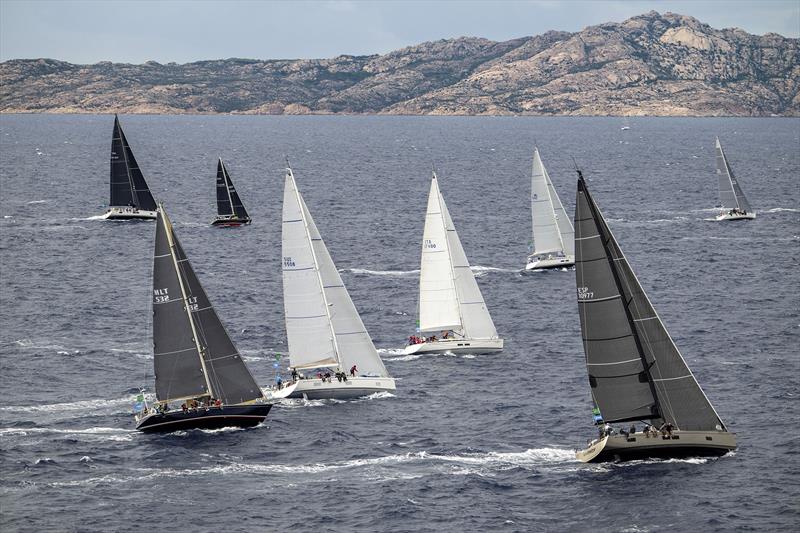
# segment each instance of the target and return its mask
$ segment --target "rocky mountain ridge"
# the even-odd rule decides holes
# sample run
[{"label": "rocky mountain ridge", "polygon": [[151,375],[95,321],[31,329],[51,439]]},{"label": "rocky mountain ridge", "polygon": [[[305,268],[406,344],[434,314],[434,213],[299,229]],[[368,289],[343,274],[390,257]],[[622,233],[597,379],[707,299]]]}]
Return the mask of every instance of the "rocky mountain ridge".
[{"label": "rocky mountain ridge", "polygon": [[688,16],[653,11],[618,23],[599,24],[574,33],[553,31],[540,35],[501,42],[465,37],[418,44],[383,55],[349,56],[315,60],[263,60],[233,59],[202,61],[180,65],[149,62],[139,65],[102,62],[91,65],[78,65],[50,59],[12,60],[0,63],[0,112],[120,113],[379,114],[486,115],[601,115],[800,116],[800,41],[775,34],[755,36],[738,29],[715,29]]}]

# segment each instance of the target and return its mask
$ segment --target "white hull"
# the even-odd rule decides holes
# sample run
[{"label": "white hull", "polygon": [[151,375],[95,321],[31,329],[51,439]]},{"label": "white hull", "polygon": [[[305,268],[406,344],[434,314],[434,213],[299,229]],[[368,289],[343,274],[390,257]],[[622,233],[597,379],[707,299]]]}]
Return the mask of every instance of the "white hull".
[{"label": "white hull", "polygon": [[641,432],[629,435],[619,434],[604,437],[594,441],[586,448],[576,452],[576,458],[583,462],[623,461],[627,460],[653,458],[668,458],[710,456],[720,456],[737,448],[735,434],[721,431],[687,431],[673,430],[670,436],[660,434],[647,436]]},{"label": "white hull", "polygon": [[404,352],[406,355],[431,353],[476,354],[487,354],[500,352],[503,348],[503,339],[471,339],[464,338],[460,339],[444,339],[405,346]]},{"label": "white hull", "polygon": [[120,207],[114,206],[109,208],[107,212],[102,217],[102,219],[109,220],[119,220],[142,219],[151,219],[155,220],[157,217],[157,211],[152,211],[140,210],[136,208],[124,206]]},{"label": "white hull", "polygon": [[568,256],[535,260],[533,258],[529,258],[526,266],[526,270],[562,268],[568,268],[574,266],[574,256]]},{"label": "white hull", "polygon": [[737,220],[751,220],[756,218],[756,212],[750,212],[742,214],[733,214],[726,212],[727,213],[722,213],[716,216],[716,221]]},{"label": "white hull", "polygon": [[279,390],[267,391],[267,399],[272,400],[288,398],[321,399],[350,399],[357,398],[380,392],[392,392],[396,390],[394,377],[352,377],[348,376],[347,381],[339,381],[333,377],[329,383],[318,378],[306,379],[301,379],[293,383],[290,383]]}]

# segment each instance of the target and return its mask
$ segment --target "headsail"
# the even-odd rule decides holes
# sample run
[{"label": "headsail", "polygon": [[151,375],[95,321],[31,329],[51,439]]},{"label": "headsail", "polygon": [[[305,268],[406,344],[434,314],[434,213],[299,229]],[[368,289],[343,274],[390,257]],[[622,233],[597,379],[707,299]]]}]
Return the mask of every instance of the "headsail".
[{"label": "headsail", "polygon": [[[531,187],[531,205],[534,249],[534,254],[542,254],[564,252],[565,246],[561,235],[554,203],[550,194],[555,192],[542,162],[537,148],[535,148],[532,172]],[[563,208],[559,200],[558,204],[563,212]]]},{"label": "headsail", "polygon": [[218,215],[223,216],[232,214],[241,219],[248,219],[249,217],[233,184],[229,174],[221,158],[218,161],[216,184],[217,197]]},{"label": "headsail", "polygon": [[115,115],[110,162],[110,206],[129,206],[148,211],[155,211],[157,206],[140,170],[122,129],[117,116]]},{"label": "headsail", "polygon": [[422,245],[419,294],[419,327],[422,332],[439,331],[449,329],[461,329],[462,323],[457,293],[454,280],[453,268],[441,195],[435,172],[432,178],[428,199]]},{"label": "headsail", "polygon": [[473,339],[494,339],[498,337],[497,332],[471,269],[443,196],[439,193],[440,205],[444,216],[447,235],[447,245],[452,266],[452,274],[454,281],[462,324],[459,333],[465,337]]},{"label": "headsail", "polygon": [[194,272],[163,208],[158,207],[153,276],[153,334],[156,387],[156,395],[161,401],[211,395],[226,404],[235,404],[261,398],[263,394],[249,371],[222,324]]},{"label": "headsail", "polygon": [[728,209],[736,208],[746,212],[751,211],[751,208],[733,172],[728,163],[725,155],[718,138],[716,138],[716,170],[718,177],[720,200],[721,207]]},{"label": "headsail", "polygon": [[360,373],[388,377],[387,372],[337,270],[313,219],[297,187],[291,169],[287,169],[284,197],[283,220],[283,264],[284,300],[291,366],[295,368],[307,368],[323,366],[337,366],[345,370],[356,364]]},{"label": "headsail", "polygon": [[658,423],[663,420],[685,430],[706,430],[725,429],[723,424],[691,373],[644,292],[579,173],[575,218],[576,276],[579,310],[585,355],[592,395],[606,422],[649,419]]},{"label": "headsail", "polygon": [[[567,214],[561,201],[555,189],[547,171],[542,163],[542,168],[547,184],[549,195],[552,202],[559,234],[565,255],[570,256],[574,256],[575,251],[574,240],[574,231],[571,219]],[[536,156],[538,159],[538,149],[536,149]]]}]

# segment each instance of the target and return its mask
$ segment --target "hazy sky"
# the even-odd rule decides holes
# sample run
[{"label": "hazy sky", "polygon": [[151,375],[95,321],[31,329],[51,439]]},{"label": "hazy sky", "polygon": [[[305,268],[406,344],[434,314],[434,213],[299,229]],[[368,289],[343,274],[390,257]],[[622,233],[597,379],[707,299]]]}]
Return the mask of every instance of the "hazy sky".
[{"label": "hazy sky", "polygon": [[791,38],[800,35],[800,0],[727,1],[701,0],[601,1],[535,0],[365,1],[343,0],[322,1],[206,0],[183,1],[127,0],[0,0],[0,59],[48,57],[83,64],[104,60],[139,63],[149,60],[182,62],[233,57],[268,59],[279,58],[324,58],[344,54],[356,55],[382,53],[425,41],[462,36],[477,36],[498,40],[540,34],[550,29],[574,31],[603,22],[618,21],[652,10],[690,15],[716,28],[738,27],[755,34],[774,32]]}]

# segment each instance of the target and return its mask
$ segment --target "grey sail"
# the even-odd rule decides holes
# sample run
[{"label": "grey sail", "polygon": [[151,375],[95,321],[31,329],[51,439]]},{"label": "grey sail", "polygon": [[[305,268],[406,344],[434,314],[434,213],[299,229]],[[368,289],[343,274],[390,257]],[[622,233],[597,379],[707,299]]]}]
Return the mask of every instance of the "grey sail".
[{"label": "grey sail", "polygon": [[592,395],[605,420],[609,422],[649,419],[655,423],[668,422],[683,430],[720,430],[725,428],[677,349],[642,288],[581,177],[578,182],[575,219],[576,277],[578,303],[586,361]]},{"label": "grey sail", "polygon": [[728,163],[725,154],[717,137],[715,146],[716,154],[716,170],[718,177],[720,200],[721,207],[728,209],[737,208],[746,212],[750,212],[751,208],[733,172]]},{"label": "grey sail", "polygon": [[239,219],[248,219],[249,217],[233,184],[222,159],[218,159],[218,164],[216,184],[218,213],[219,216],[235,214]]},{"label": "grey sail", "polygon": [[[160,400],[201,395],[209,395],[229,405],[254,400],[264,396],[217,315],[184,252],[163,209],[159,209],[154,267],[154,347],[163,344],[167,349],[156,348],[156,383],[157,395]],[[165,396],[160,395],[162,376],[169,389]],[[167,303],[159,302],[166,296]],[[184,386],[178,384],[185,381],[189,384]],[[186,374],[178,369],[186,369]],[[176,395],[175,390],[183,391]]]},{"label": "grey sail", "polygon": [[155,202],[121,127],[116,115],[113,129],[110,165],[110,206],[129,206],[148,211],[155,211],[157,207]]}]

